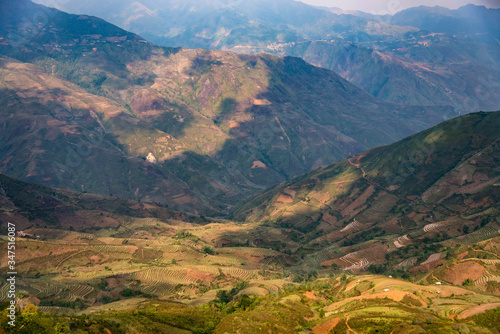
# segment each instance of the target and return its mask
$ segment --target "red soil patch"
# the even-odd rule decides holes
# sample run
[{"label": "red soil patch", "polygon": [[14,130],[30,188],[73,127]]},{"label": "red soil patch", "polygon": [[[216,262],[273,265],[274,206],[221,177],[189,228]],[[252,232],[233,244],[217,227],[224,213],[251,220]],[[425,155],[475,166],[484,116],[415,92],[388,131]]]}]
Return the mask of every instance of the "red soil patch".
[{"label": "red soil patch", "polygon": [[322,219],[326,222],[332,225],[336,223],[337,222],[337,218],[329,213],[328,212],[324,213],[324,214]]},{"label": "red soil patch", "polygon": [[288,203],[293,203],[293,201],[292,197],[283,194],[278,197],[277,202]]},{"label": "red soil patch", "polygon": [[232,244],[232,240],[224,239],[220,239],[215,242],[215,243],[218,248],[222,248],[226,245]]},{"label": "red soil patch", "polygon": [[484,304],[473,307],[460,313],[457,317],[457,319],[463,319],[482,313],[486,312],[486,311],[500,307],[500,303],[491,303],[487,304]]},{"label": "red soil patch", "polygon": [[137,246],[133,246],[129,245],[126,247],[130,249],[129,253],[132,254],[134,254],[138,249],[138,247]]},{"label": "red soil patch", "polygon": [[3,162],[3,164],[7,164],[12,160],[14,156],[10,156],[6,158]]},{"label": "red soil patch", "polygon": [[483,276],[485,269],[484,267],[477,263],[472,261],[461,263],[455,265],[450,269],[446,273],[443,277],[443,279],[453,284],[459,285],[463,283],[467,279],[476,280]]},{"label": "red soil patch", "polygon": [[254,99],[254,100],[253,104],[259,106],[265,106],[273,104],[268,100],[266,99]]},{"label": "red soil patch", "polygon": [[313,300],[318,300],[320,299],[316,296],[314,291],[307,291],[303,294],[307,297],[306,298]]},{"label": "red soil patch", "polygon": [[158,208],[157,206],[146,203],[141,203],[141,204],[143,208],[143,209],[148,210],[154,209],[153,210]]},{"label": "red soil patch", "polygon": [[57,126],[64,125],[65,123],[61,121],[57,120],[48,120],[47,123],[48,126]]},{"label": "red soil patch", "polygon": [[409,272],[419,272],[417,271],[425,272],[434,269],[440,265],[441,264],[445,263],[445,261],[443,260],[438,260],[424,265],[420,265],[409,269]]},{"label": "red soil patch", "polygon": [[76,126],[70,125],[66,125],[68,126],[59,127],[60,131],[64,133],[75,134],[80,134],[80,133],[77,129],[79,128]]},{"label": "red soil patch", "polygon": [[186,271],[186,275],[189,277],[190,277],[203,281],[211,283],[215,277],[213,274],[211,274],[193,269],[189,269]]},{"label": "red soil patch", "polygon": [[414,218],[417,214],[418,213],[414,211],[407,216],[409,218]]},{"label": "red soil patch", "polygon": [[177,198],[173,198],[173,202],[178,205],[182,205],[187,204],[192,202],[192,198],[188,195],[185,195]]},{"label": "red soil patch", "polygon": [[259,161],[254,161],[252,166],[251,169],[262,168],[267,169],[267,167],[263,162]]},{"label": "red soil patch", "polygon": [[408,201],[409,200],[413,200],[412,201],[417,199],[419,197],[416,195],[410,195],[412,196],[407,196]]},{"label": "red soil patch", "polygon": [[351,213],[357,208],[365,203],[368,198],[375,192],[375,187],[372,185],[370,185],[358,198],[344,209],[341,211],[341,215],[345,217],[346,216]]},{"label": "red soil patch", "polygon": [[233,232],[237,232],[240,230],[235,228],[229,227],[222,227],[218,229],[221,231]]},{"label": "red soil patch", "polygon": [[317,228],[319,230],[323,230],[323,231],[329,228],[331,225],[323,220],[322,220],[320,224]]},{"label": "red soil patch", "polygon": [[463,253],[462,253],[457,256],[457,258],[461,260],[465,258],[465,256],[466,256],[470,253],[467,251]]},{"label": "red soil patch", "polygon": [[331,332],[337,325],[340,321],[340,318],[333,318],[319,325],[314,327],[312,330],[314,334],[327,334]]},{"label": "red soil patch", "polygon": [[266,256],[258,256],[246,254],[244,253],[236,252],[235,255],[236,256],[239,258],[245,259],[249,261],[254,263],[258,263],[266,258],[264,257]]}]

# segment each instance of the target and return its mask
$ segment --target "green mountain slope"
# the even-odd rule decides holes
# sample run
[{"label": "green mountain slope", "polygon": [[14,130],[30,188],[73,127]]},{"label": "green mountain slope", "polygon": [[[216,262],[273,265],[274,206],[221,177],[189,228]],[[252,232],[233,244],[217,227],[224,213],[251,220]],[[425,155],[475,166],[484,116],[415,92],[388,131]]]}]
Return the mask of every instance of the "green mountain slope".
[{"label": "green mountain slope", "polygon": [[[498,235],[500,229],[499,220],[499,136],[500,112],[471,114],[451,120],[391,145],[377,148],[327,167],[322,168],[283,184],[240,206],[234,211],[235,218],[250,221],[264,221],[269,225],[292,229],[295,240],[303,243],[302,250],[311,254],[306,262],[313,267],[321,264],[325,266],[336,265],[354,270],[365,270],[372,264],[383,264],[386,269],[398,269],[397,265],[413,256],[425,263],[425,257],[446,245],[470,243]],[[433,250],[431,244],[437,245]]]},{"label": "green mountain slope", "polygon": [[[122,333],[138,331],[145,333],[163,332],[258,333],[263,328],[285,333],[301,330],[369,333],[381,329],[396,333],[406,333],[410,331],[482,332],[498,328],[500,223],[499,218],[499,144],[498,127],[500,112],[470,114],[444,123],[389,146],[375,148],[353,158],[312,172],[266,193],[244,207],[253,216],[244,224],[179,213],[160,206],[116,198],[70,192],[22,182],[0,175],[0,231],[6,231],[7,223],[14,224],[19,233],[16,238],[17,302],[24,309],[17,314],[17,324],[31,332],[51,333],[70,327],[83,333],[105,332]],[[8,285],[3,281],[0,285],[0,328],[8,331],[6,306]],[[7,273],[7,261],[1,261],[0,273]],[[247,209],[260,200],[263,204],[252,211]],[[351,275],[366,272],[390,275]],[[7,241],[3,236],[0,246],[6,247]]]},{"label": "green mountain slope", "polygon": [[[158,47],[93,17],[70,15],[25,1],[5,5],[0,53],[32,64],[21,63],[8,59],[2,60],[1,81],[5,106],[1,109],[4,129],[2,133],[1,172],[14,177],[55,187],[171,204],[184,210],[223,213],[242,198],[255,194],[269,186],[376,145],[389,143],[437,123],[451,114],[451,109],[443,107],[404,107],[377,100],[330,71],[314,67],[297,58],[265,55],[248,56],[220,51],[174,49]],[[23,18],[29,20],[36,12],[45,13],[49,19],[30,33],[23,30]],[[103,138],[88,151],[86,132]],[[25,38],[15,41],[12,36],[24,34]]]},{"label": "green mountain slope", "polygon": [[[137,331],[144,333],[258,333],[264,328],[282,333],[294,333],[298,328],[315,332],[344,331],[349,328],[359,333],[370,333],[384,328],[395,333],[406,333],[410,330],[460,332],[467,330],[479,332],[495,328],[500,303],[498,283],[498,261],[499,237],[469,244],[445,248],[446,256],[438,260],[438,267],[430,263],[420,269],[425,273],[411,272],[412,281],[377,275],[352,275],[337,268],[310,270],[304,278],[297,263],[310,263],[309,257],[302,258],[290,247],[285,250],[288,254],[261,247],[233,247],[218,243],[223,238],[228,238],[230,233],[251,236],[246,240],[253,243],[264,237],[270,241],[281,230],[280,240],[288,241],[290,228],[267,227],[265,233],[255,233],[255,224],[242,224],[182,214],[159,206],[116,198],[76,193],[22,182],[0,175],[0,231],[7,232],[7,222],[19,232],[16,239],[17,303],[21,308],[16,315],[16,324],[26,331],[51,334],[69,328],[81,333],[130,333]],[[12,333],[7,321],[8,283],[0,282],[0,329]],[[1,261],[0,273],[7,273],[7,261]],[[7,237],[0,237],[0,246],[7,247]],[[412,254],[406,254],[405,261],[412,261]]]}]

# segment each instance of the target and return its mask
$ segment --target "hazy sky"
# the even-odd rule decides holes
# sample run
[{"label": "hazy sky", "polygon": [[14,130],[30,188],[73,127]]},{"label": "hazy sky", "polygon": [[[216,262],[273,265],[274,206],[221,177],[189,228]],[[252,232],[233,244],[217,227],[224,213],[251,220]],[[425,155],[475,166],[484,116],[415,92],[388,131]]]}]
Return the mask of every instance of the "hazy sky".
[{"label": "hazy sky", "polygon": [[358,10],[380,14],[393,14],[399,11],[410,7],[414,7],[422,5],[429,6],[435,6],[437,5],[454,9],[470,3],[478,5],[484,5],[491,8],[500,8],[500,0],[299,0],[302,2],[314,5],[322,6],[335,7],[347,10]]}]

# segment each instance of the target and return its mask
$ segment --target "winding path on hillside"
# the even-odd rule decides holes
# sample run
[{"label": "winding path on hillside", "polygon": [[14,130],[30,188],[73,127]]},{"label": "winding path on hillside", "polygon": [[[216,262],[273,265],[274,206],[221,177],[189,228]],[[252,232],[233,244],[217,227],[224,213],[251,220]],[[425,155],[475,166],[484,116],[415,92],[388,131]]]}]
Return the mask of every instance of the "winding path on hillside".
[{"label": "winding path on hillside", "polygon": [[346,315],[346,325],[349,330],[355,334],[359,334],[351,328],[348,323],[349,319],[348,315],[347,317]]}]

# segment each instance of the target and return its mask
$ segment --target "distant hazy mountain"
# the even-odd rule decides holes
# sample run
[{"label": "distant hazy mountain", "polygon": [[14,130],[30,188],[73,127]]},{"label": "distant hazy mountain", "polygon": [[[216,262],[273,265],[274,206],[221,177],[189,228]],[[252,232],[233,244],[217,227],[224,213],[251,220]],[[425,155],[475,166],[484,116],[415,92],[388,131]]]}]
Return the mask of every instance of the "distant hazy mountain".
[{"label": "distant hazy mountain", "polygon": [[[460,112],[468,112],[480,110],[497,110],[500,104],[500,90],[492,87],[500,87],[500,46],[497,42],[491,43],[499,28],[499,10],[490,10],[483,7],[469,6],[453,11],[439,7],[421,7],[406,10],[393,16],[379,16],[360,12],[310,6],[293,0],[255,1],[210,1],[192,0],[180,2],[174,1],[111,1],[107,2],[70,0],[60,4],[62,9],[70,12],[96,15],[136,33],[157,44],[168,46],[230,50],[240,53],[254,53],[267,52],[283,56],[287,55],[298,56],[315,65],[333,70],[376,97],[392,102],[413,105],[450,105]],[[442,33],[460,34],[456,38]],[[36,0],[43,3],[50,3],[50,0]]]},{"label": "distant hazy mountain", "polygon": [[469,112],[477,110],[496,110],[500,105],[500,67],[500,46],[458,39],[445,35],[419,32],[406,35],[404,39],[387,45],[366,47],[343,41],[310,41],[290,44],[283,47],[283,53],[301,57],[312,64],[333,70],[346,79],[364,89],[374,96],[392,102],[413,105],[450,105],[460,112]]},{"label": "distant hazy mountain", "polygon": [[391,24],[411,26],[438,33],[456,34],[490,42],[497,43],[500,38],[500,9],[490,9],[483,6],[467,5],[456,10],[452,10],[442,7],[429,7],[423,6],[409,9],[399,12],[392,17],[390,21]]},{"label": "distant hazy mountain", "polygon": [[[235,48],[245,52],[262,52],[269,44],[293,42],[305,39],[344,38],[352,38],[359,33],[365,36],[376,36],[384,39],[390,37],[385,30],[400,33],[407,32],[409,28],[378,26],[378,32],[373,31],[373,22],[364,18],[352,15],[339,15],[294,0],[277,0],[267,1],[263,0],[247,1],[234,0],[222,1],[189,0],[181,2],[172,0],[162,1],[153,0],[135,1],[131,0],[119,1],[111,1],[103,5],[98,1],[81,1],[71,0],[57,5],[63,10],[74,13],[95,15],[142,36],[152,42],[162,45],[214,49]],[[52,4],[47,0],[37,0],[43,4]]]},{"label": "distant hazy mountain", "polygon": [[[185,209],[216,213],[223,212],[236,202],[269,186],[376,145],[389,143],[437,123],[452,114],[450,108],[408,107],[388,103],[374,98],[331,71],[315,67],[298,58],[266,55],[250,56],[221,51],[188,50],[157,47],[100,19],[84,15],[71,15],[25,1],[5,3],[0,15],[0,54],[16,59],[2,58],[0,77],[1,93],[0,171],[10,176],[55,187],[171,204]],[[30,31],[24,30],[26,21],[43,13],[48,19]]]}]

